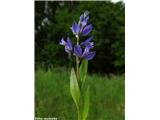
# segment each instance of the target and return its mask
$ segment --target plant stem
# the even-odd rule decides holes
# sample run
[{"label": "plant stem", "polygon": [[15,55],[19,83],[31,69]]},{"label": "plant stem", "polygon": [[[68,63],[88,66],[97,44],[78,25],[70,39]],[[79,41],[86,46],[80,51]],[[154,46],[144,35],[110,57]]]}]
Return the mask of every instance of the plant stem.
[{"label": "plant stem", "polygon": [[[76,56],[76,71],[77,77],[77,81],[79,84],[80,87],[80,82],[79,69],[79,58],[80,57]],[[77,109],[78,115],[78,120],[81,120],[81,114],[80,109]],[[77,37],[77,45],[79,45],[79,37]],[[80,103],[79,106],[80,108]]]},{"label": "plant stem", "polygon": [[[79,57],[76,57],[76,66],[77,78],[78,82],[80,83],[79,70]],[[77,45],[79,45],[79,37],[77,37]]]},{"label": "plant stem", "polygon": [[81,120],[81,115],[79,109],[78,112],[78,120]]}]

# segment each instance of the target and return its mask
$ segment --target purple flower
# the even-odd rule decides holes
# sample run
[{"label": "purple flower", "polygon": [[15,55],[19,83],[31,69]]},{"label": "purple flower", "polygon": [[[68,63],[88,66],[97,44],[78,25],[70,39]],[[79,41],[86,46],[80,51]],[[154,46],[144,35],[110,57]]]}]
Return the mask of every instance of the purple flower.
[{"label": "purple flower", "polygon": [[61,45],[66,45],[66,42],[63,37],[59,43]]},{"label": "purple flower", "polygon": [[80,46],[81,45],[75,45],[74,49],[74,53],[72,53],[76,56],[81,57],[82,55],[82,50]]},{"label": "purple flower", "polygon": [[83,13],[80,17],[79,23],[82,25],[83,28],[87,23],[89,19],[89,15],[88,17],[89,13],[88,11],[87,11]]},{"label": "purple flower", "polygon": [[80,45],[85,47],[89,45],[93,47],[94,43],[93,42],[89,42],[92,40],[93,36],[90,37],[80,44]]},{"label": "purple flower", "polygon": [[74,34],[78,36],[78,35],[80,31],[80,27],[75,21],[72,25],[71,29]]},{"label": "purple flower", "polygon": [[89,13],[90,12],[86,11],[80,16],[80,21],[81,23],[84,19],[88,20],[89,18]]},{"label": "purple flower", "polygon": [[91,52],[89,50],[93,47],[89,45],[85,47],[84,51],[82,54],[82,50],[80,46],[81,45],[75,45],[74,50],[74,55],[80,57],[81,58],[85,58],[83,59],[89,60],[93,59],[94,55],[95,57],[96,52],[95,51]]},{"label": "purple flower", "polygon": [[65,51],[70,54],[71,54],[72,50],[72,44],[69,37],[67,37],[67,43],[64,39],[63,37],[59,43],[60,45],[64,45],[65,47]]},{"label": "purple flower", "polygon": [[89,12],[87,11],[85,11],[80,17],[79,23],[80,27],[80,32],[82,32],[83,28],[86,26],[89,19]]},{"label": "purple flower", "polygon": [[89,34],[93,28],[92,24],[90,24],[85,27],[84,28],[82,31],[82,36],[85,36]]},{"label": "purple flower", "polygon": [[74,46],[74,50],[72,47],[73,47],[71,41],[69,37],[68,37],[66,41],[62,38],[59,44],[65,46],[65,51],[71,55],[71,53],[75,56],[88,60],[94,59],[92,58],[95,56],[96,52],[94,51],[90,51],[90,49],[94,47],[94,42],[90,41],[93,39],[93,36],[92,36],[88,38],[84,41],[79,44],[79,38],[84,37],[82,36],[87,36],[91,31],[93,28],[92,24],[87,25],[89,18],[89,13],[90,12],[86,11],[80,16],[79,21],[79,23],[75,22],[73,23],[71,27],[70,27],[73,33],[77,38],[77,45]]},{"label": "purple flower", "polygon": [[93,27],[92,24],[87,25],[87,23],[89,19],[89,13],[90,12],[86,11],[80,16],[79,24],[78,24],[75,22],[72,24],[71,29],[74,35],[75,33],[76,37],[79,37],[79,35],[85,36],[89,34],[91,31]]}]

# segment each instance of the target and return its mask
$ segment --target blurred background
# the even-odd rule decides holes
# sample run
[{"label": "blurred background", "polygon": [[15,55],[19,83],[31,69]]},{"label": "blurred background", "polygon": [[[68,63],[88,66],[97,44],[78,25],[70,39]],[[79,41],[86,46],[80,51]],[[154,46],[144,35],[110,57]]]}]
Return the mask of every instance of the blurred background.
[{"label": "blurred background", "polygon": [[71,64],[70,63],[66,53],[64,51],[64,47],[59,45],[59,42],[62,37],[70,36],[72,41],[74,40],[74,36],[70,29],[71,26],[74,21],[79,21],[80,14],[87,10],[90,12],[90,18],[89,22],[93,24],[93,31],[90,33],[94,36],[93,41],[95,44],[96,55],[94,59],[89,63],[89,72],[108,73],[120,74],[125,72],[125,11],[125,7],[123,2],[119,2],[115,3],[102,1],[92,1],[88,2],[78,1],[70,1],[66,2],[62,1],[52,1],[48,2],[42,1],[36,1],[35,4],[35,64],[36,68],[41,67],[45,69],[52,67],[67,67]]},{"label": "blurred background", "polygon": [[75,57],[73,57],[73,60],[69,60],[67,54],[64,50],[64,46],[59,45],[59,42],[63,36],[65,39],[68,35],[74,43],[74,36],[70,28],[74,21],[79,21],[79,18],[82,13],[87,10],[90,12],[90,17],[89,22],[93,25],[93,29],[91,33],[94,37],[92,41],[95,43],[94,51],[96,51],[96,55],[93,60],[89,62],[88,70],[89,74],[87,75],[86,84],[90,86],[90,108],[88,118],[88,120],[125,120],[125,75],[124,77],[125,69],[125,4],[122,2],[117,2],[115,3],[108,1],[50,1],[35,1],[35,117],[39,117],[44,118],[49,117],[49,118],[53,117],[59,120],[76,120],[77,118],[76,107],[70,94],[70,79],[69,81],[71,67],[75,65],[74,62]]}]

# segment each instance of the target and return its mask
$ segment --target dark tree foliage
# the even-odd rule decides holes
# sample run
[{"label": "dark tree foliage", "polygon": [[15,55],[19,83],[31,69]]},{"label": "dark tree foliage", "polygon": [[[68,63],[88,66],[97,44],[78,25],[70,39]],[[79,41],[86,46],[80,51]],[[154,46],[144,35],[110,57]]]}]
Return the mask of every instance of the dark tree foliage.
[{"label": "dark tree foliage", "polygon": [[93,40],[95,44],[96,55],[94,59],[89,63],[89,72],[116,73],[124,73],[125,67],[125,12],[125,7],[123,2],[114,3],[107,1],[67,1],[69,2],[52,1],[48,2],[36,1],[35,4],[35,67],[41,67],[48,68],[54,66],[70,66],[68,56],[64,51],[64,48],[58,44],[62,36],[67,38],[68,34],[74,43],[74,37],[70,29],[71,25],[72,25],[73,21],[78,21],[80,14],[86,10],[90,11],[90,18],[89,22],[93,24],[94,28],[92,32],[94,36]]}]

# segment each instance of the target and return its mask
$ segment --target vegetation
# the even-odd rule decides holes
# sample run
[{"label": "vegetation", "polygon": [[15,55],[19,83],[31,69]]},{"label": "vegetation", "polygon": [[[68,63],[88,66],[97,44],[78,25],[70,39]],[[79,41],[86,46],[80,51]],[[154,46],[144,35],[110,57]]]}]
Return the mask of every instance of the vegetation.
[{"label": "vegetation", "polygon": [[[70,94],[69,83],[70,69],[64,68],[55,68],[49,69],[45,72],[44,70],[39,68],[36,72],[35,75],[35,116],[38,117],[55,117],[59,119],[60,120],[76,120],[77,116],[76,107]],[[89,112],[88,120],[124,120],[124,88],[124,75],[119,76],[111,75],[109,77],[105,75],[94,74],[90,74],[87,78],[87,84],[90,84],[90,108],[91,108]]]},{"label": "vegetation", "polygon": [[88,118],[88,120],[125,120],[124,109],[124,90],[125,54],[124,50],[125,46],[125,7],[123,2],[113,3],[109,1],[35,1],[35,117],[40,117],[44,118],[49,117],[54,117],[59,119],[57,120],[76,120],[77,116],[76,107],[70,94],[69,83],[70,85],[70,73],[71,67],[75,65],[73,58],[69,58],[63,47],[59,45],[59,40],[60,42],[62,36],[65,37],[70,36],[72,43],[76,42],[73,35],[71,30],[69,29],[74,21],[78,21],[79,17],[84,11],[88,10],[90,13],[90,18],[89,22],[93,24],[93,29],[92,33],[94,37],[92,41],[95,43],[94,51],[96,51],[96,55],[93,60],[89,62],[88,70],[89,74],[87,77],[86,81],[90,86],[90,108]]},{"label": "vegetation", "polygon": [[75,41],[71,31],[69,29],[74,21],[78,21],[79,17],[81,13],[87,10],[90,12],[90,21],[93,25],[94,28],[92,32],[94,36],[93,40],[96,44],[95,45],[96,55],[92,62],[91,60],[89,67],[91,72],[112,73],[124,73],[124,69],[125,63],[124,64],[125,31],[125,14],[124,12],[125,8],[123,2],[114,3],[107,1],[60,1],[52,1],[48,2],[44,1],[35,1],[35,58],[36,68],[40,66],[47,69],[53,66],[69,66],[68,57],[64,51],[63,47],[58,44],[62,36],[66,37],[68,34],[71,38],[72,42]]}]

